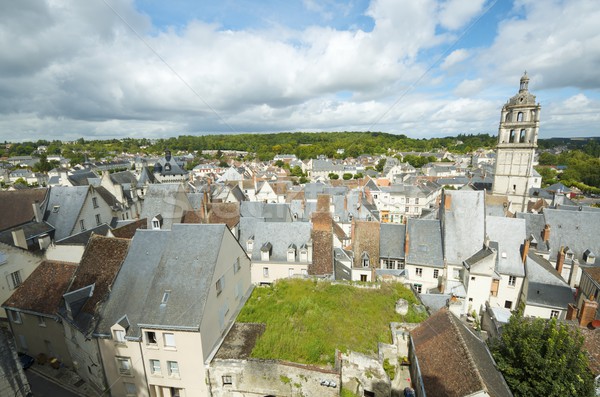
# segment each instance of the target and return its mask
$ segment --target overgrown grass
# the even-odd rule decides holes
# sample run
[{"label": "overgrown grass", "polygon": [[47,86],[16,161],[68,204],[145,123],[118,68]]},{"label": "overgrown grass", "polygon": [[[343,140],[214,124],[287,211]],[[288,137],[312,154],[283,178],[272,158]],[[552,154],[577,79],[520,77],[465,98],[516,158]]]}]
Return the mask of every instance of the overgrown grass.
[{"label": "overgrown grass", "polygon": [[269,359],[279,359],[308,364],[334,364],[335,348],[344,351],[351,350],[364,353],[376,352],[378,342],[391,343],[389,323],[393,321],[420,322],[425,318],[425,314],[415,312],[411,306],[407,315],[403,317],[395,313],[395,302],[401,297],[412,303],[418,303],[412,292],[400,284],[383,284],[380,289],[370,289],[310,280],[280,280],[271,287],[256,288],[236,320],[240,322],[257,322],[266,324],[266,331],[258,340],[252,353],[253,357]]}]

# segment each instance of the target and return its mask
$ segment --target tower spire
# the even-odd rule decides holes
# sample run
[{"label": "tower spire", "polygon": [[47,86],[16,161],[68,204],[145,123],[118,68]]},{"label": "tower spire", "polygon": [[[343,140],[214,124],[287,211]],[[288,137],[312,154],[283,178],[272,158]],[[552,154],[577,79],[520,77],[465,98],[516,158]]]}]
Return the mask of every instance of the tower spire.
[{"label": "tower spire", "polygon": [[527,73],[526,70],[520,80],[520,87],[519,92],[523,92],[528,91],[529,76],[528,78]]}]

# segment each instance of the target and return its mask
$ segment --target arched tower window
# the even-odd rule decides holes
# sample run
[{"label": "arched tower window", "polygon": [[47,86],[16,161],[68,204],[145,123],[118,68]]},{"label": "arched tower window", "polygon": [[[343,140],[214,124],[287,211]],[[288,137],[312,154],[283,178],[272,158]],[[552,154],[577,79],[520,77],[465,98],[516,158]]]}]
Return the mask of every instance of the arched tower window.
[{"label": "arched tower window", "polygon": [[523,112],[518,112],[517,119],[518,122],[522,122],[523,120]]},{"label": "arched tower window", "polygon": [[510,120],[511,114],[512,113],[508,112],[505,117],[505,122],[509,122]]},{"label": "arched tower window", "polygon": [[526,131],[527,130],[523,129],[520,131],[519,142],[525,142]]},{"label": "arched tower window", "polygon": [[515,143],[515,130],[511,130],[510,132],[509,141],[511,143]]}]

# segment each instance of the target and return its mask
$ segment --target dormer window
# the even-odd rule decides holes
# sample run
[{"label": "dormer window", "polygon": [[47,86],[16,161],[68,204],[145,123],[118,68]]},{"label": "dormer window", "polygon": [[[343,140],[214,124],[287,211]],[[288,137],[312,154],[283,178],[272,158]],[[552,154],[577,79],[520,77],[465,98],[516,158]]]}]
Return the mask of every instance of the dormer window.
[{"label": "dormer window", "polygon": [[272,247],[271,243],[267,242],[261,247],[261,260],[264,261],[269,261],[270,259],[272,248]]},{"label": "dormer window", "polygon": [[574,254],[572,250],[568,247],[566,247],[564,253],[565,251],[565,259],[568,260],[573,260]]},{"label": "dormer window", "polygon": [[254,243],[254,236],[253,236],[249,238],[246,243],[246,248],[248,252],[252,252]]},{"label": "dormer window", "polygon": [[588,264],[592,265],[595,263],[596,257],[594,253],[590,250],[588,249],[584,252],[583,257],[587,265]]},{"label": "dormer window", "polygon": [[305,244],[300,249],[300,261],[303,262],[308,262],[308,250]]},{"label": "dormer window", "polygon": [[155,230],[160,230],[163,222],[162,216],[159,214],[152,219],[152,229]]},{"label": "dormer window", "polygon": [[294,262],[296,258],[296,247],[294,244],[290,244],[287,251],[287,261],[290,262]]},{"label": "dormer window", "polygon": [[367,252],[363,252],[362,256],[361,257],[361,263],[362,267],[369,267],[370,265],[370,260],[369,256]]},{"label": "dormer window", "polygon": [[170,163],[166,162],[168,163],[165,163],[164,168],[165,171],[171,171],[171,167]]}]

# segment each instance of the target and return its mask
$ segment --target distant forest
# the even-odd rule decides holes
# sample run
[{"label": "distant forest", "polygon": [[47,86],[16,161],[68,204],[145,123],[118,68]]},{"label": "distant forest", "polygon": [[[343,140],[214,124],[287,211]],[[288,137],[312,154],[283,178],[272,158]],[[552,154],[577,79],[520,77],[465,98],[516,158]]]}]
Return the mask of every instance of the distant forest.
[{"label": "distant forest", "polygon": [[[40,140],[33,142],[9,143],[0,144],[0,156],[33,155],[39,145],[47,146],[46,155],[59,154],[70,160],[72,164],[82,163],[85,155],[90,159],[110,159],[123,153],[158,155],[169,149],[175,153],[179,151],[196,154],[195,165],[203,158],[217,158],[224,162],[221,151],[232,150],[248,152],[247,156],[238,156],[238,160],[272,160],[277,154],[293,154],[304,160],[322,155],[332,158],[357,157],[362,154],[375,155],[388,154],[393,155],[399,152],[432,152],[444,149],[454,153],[470,153],[480,148],[493,149],[497,143],[497,136],[486,134],[462,134],[452,137],[420,139],[380,132],[321,132],[317,133],[299,132],[284,132],[268,134],[236,134],[195,136],[187,135],[157,140],[128,138],[107,140],[88,140],[81,138],[74,142]],[[600,138],[551,138],[538,140],[539,165],[536,169],[542,176],[545,185],[560,182],[570,186],[576,186],[587,192],[600,193]],[[42,155],[44,162],[39,170],[53,167]],[[219,151],[210,155],[202,151]]]}]

